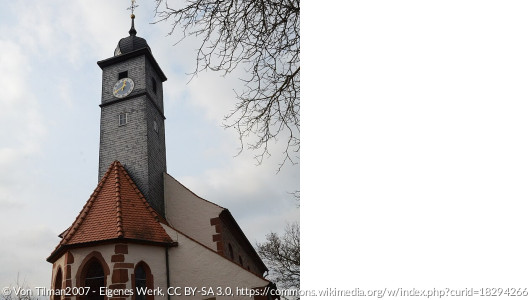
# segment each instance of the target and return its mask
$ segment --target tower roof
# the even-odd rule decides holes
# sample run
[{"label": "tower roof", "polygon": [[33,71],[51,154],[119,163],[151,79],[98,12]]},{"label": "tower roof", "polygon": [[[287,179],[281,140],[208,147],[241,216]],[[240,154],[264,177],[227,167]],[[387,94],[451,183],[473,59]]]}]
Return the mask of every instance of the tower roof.
[{"label": "tower roof", "polygon": [[129,31],[129,36],[121,39],[118,43],[114,53],[115,56],[132,52],[139,49],[146,48],[151,52],[151,50],[147,43],[145,39],[136,36],[137,32],[135,28],[134,23],[135,15],[131,13],[131,27]]},{"label": "tower roof", "polygon": [[114,52],[114,56],[104,60],[98,61],[98,65],[102,68],[112,65],[116,63],[122,62],[137,56],[145,55],[146,57],[153,66],[156,72],[160,77],[161,81],[163,82],[167,80],[167,78],[154,58],[151,49],[147,43],[145,39],[136,36],[137,33],[134,24],[135,15],[131,13],[131,27],[129,31],[129,36],[121,39],[120,40]]},{"label": "tower roof", "polygon": [[173,242],[160,223],[168,224],[164,218],[157,213],[148,203],[120,162],[114,161],[111,165],[71,226],[62,235],[63,239],[48,259],[49,261],[58,254],[66,247],[89,243],[117,240],[121,239],[143,243],[160,244],[169,244]]}]

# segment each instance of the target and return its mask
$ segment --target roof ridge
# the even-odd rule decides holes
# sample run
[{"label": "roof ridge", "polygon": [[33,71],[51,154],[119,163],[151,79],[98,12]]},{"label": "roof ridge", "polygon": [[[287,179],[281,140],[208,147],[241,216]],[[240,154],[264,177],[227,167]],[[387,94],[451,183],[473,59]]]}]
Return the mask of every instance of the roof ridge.
[{"label": "roof ridge", "polygon": [[117,234],[120,238],[124,236],[123,223],[122,208],[121,193],[121,188],[119,172],[119,166],[120,164],[117,160],[113,162],[112,167],[115,177],[115,188],[116,210],[117,230]]},{"label": "roof ridge", "polygon": [[61,240],[60,244],[66,244],[77,230],[86,217],[88,211],[89,211],[107,179],[109,176],[112,168],[109,168],[104,175],[85,204],[81,210],[78,215],[74,220],[72,224],[65,234],[63,239]]},{"label": "roof ridge", "polygon": [[140,199],[145,206],[148,210],[155,220],[155,221],[160,223],[161,221],[159,217],[159,215],[150,205],[147,201],[145,197],[138,188],[128,173],[123,166],[118,161],[118,166],[123,172],[127,180],[132,186],[134,190],[140,198]]}]

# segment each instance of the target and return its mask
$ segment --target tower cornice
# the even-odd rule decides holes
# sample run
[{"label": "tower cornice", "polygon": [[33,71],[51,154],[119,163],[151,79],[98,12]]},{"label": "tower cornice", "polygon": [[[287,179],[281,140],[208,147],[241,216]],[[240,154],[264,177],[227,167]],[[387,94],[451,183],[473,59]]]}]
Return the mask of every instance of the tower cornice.
[{"label": "tower cornice", "polygon": [[159,76],[162,82],[166,82],[167,78],[158,64],[151,52],[148,48],[142,48],[137,50],[116,56],[103,60],[97,62],[101,69],[114,64],[124,61],[128,60],[135,57],[145,55],[149,61],[152,65]]},{"label": "tower cornice", "polygon": [[161,110],[153,99],[150,94],[144,91],[140,93],[127,96],[127,97],[122,98],[107,102],[101,104],[98,106],[103,107],[108,106],[117,103],[125,101],[132,98],[138,98],[136,97],[146,96],[148,99],[153,105],[158,112],[159,112],[161,117],[165,120],[166,118]]}]

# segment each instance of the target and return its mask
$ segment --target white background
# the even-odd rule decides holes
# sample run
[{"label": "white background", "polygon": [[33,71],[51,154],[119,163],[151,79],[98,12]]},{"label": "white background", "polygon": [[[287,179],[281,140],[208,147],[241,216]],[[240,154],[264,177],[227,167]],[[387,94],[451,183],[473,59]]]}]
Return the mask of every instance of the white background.
[{"label": "white background", "polygon": [[525,1],[370,1],[322,2],[303,2],[302,45],[303,74],[302,79],[302,198],[312,205],[302,205],[302,289],[334,287],[346,289],[395,287],[414,288],[528,287],[530,260],[529,228],[530,175],[530,4]]}]

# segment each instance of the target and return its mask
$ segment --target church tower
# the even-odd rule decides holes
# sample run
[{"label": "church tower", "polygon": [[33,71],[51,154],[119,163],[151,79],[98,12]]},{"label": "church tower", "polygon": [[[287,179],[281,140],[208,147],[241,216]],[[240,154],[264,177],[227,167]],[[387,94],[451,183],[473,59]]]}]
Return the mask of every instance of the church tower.
[{"label": "church tower", "polygon": [[153,56],[145,39],[136,36],[136,31],[134,25],[135,14],[131,14],[131,27],[128,37],[123,38],[119,41],[113,57],[97,62],[103,72],[102,81],[100,140],[99,165],[99,182],[111,164],[115,160],[121,162],[151,206],[161,215],[165,216],[163,175],[166,171],[166,156],[164,124],[163,89],[162,83],[167,79]]},{"label": "church tower", "polygon": [[[49,294],[51,300],[163,300],[189,298],[183,291],[185,287],[207,287],[208,294],[194,294],[194,299],[213,299],[215,295],[208,292],[222,289],[226,294],[225,299],[270,299],[268,292],[275,285],[263,277],[267,268],[231,214],[227,209],[198,196],[166,172],[165,130],[162,85],[167,79],[152,54],[150,48],[144,39],[137,37],[132,13],[131,29],[128,36],[119,41],[113,57],[98,62],[103,74],[102,81],[99,170],[98,184],[71,225],[59,235],[60,242],[46,260],[52,264],[52,291],[63,291]],[[238,295],[230,293],[244,288],[253,294]],[[131,0],[133,12],[135,1]]]}]

